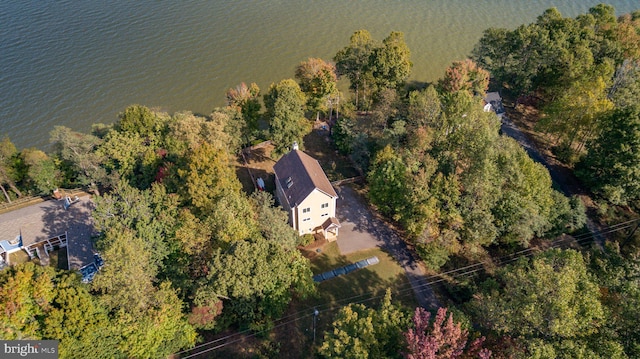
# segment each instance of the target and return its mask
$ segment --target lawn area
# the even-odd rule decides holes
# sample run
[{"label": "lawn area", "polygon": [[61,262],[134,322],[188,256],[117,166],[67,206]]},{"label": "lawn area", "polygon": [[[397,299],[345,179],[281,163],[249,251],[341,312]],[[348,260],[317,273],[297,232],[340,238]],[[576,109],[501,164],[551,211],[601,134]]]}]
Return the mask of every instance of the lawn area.
[{"label": "lawn area", "polygon": [[405,275],[404,269],[388,254],[379,248],[375,248],[344,255],[340,255],[336,241],[326,245],[321,253],[312,253],[311,264],[313,273],[318,274],[362,260],[375,256],[381,261],[377,264],[372,265],[341,276],[336,277],[319,283],[317,298],[312,299],[309,304],[326,307],[333,306],[342,306],[352,302],[366,301],[365,305],[377,305],[377,300],[367,300],[373,297],[383,296],[387,288],[391,288],[394,299],[409,307],[416,307],[416,303],[408,280]]}]

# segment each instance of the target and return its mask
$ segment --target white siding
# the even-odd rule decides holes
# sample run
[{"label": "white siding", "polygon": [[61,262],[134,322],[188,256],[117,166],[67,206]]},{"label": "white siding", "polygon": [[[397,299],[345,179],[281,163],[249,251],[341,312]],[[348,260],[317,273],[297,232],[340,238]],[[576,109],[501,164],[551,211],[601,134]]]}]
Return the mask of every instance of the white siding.
[{"label": "white siding", "polygon": [[[314,229],[322,225],[328,218],[335,217],[336,205],[336,199],[316,189],[297,206],[295,216],[298,220],[298,228],[300,235],[312,233]],[[328,205],[324,208],[322,208],[323,204]],[[309,209],[308,213],[305,209]]]}]

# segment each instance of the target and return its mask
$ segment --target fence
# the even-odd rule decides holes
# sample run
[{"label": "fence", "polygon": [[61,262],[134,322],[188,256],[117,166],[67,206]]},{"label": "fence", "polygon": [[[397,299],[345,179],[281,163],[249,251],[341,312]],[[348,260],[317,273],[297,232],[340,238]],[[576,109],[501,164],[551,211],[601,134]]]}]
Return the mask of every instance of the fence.
[{"label": "fence", "polygon": [[355,176],[357,177],[353,177],[345,179],[335,181],[331,182],[331,185],[336,186],[340,186],[346,184],[362,181],[365,178],[362,176]]},{"label": "fence", "polygon": [[[0,213],[4,213],[21,208],[34,204],[42,202],[49,199],[54,198],[51,196],[29,196],[25,197],[22,197],[14,200],[10,203],[4,202],[0,204]],[[60,192],[65,195],[68,195],[72,197],[76,195],[82,195],[86,193],[80,188],[76,188],[72,189],[60,189]]]}]

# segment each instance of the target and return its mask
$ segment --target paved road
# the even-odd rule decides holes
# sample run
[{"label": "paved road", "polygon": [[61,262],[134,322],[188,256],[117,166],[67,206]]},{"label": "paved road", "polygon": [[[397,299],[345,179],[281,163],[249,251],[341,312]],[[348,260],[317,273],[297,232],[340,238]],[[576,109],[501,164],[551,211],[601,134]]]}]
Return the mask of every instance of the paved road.
[{"label": "paved road", "polygon": [[343,186],[335,188],[339,198],[337,208],[337,215],[341,225],[337,243],[341,253],[345,254],[367,249],[379,247],[383,249],[394,257],[404,269],[412,287],[419,305],[428,309],[435,309],[440,306],[436,296],[426,280],[423,269],[396,232],[390,228],[373,214],[363,198],[349,186]]}]

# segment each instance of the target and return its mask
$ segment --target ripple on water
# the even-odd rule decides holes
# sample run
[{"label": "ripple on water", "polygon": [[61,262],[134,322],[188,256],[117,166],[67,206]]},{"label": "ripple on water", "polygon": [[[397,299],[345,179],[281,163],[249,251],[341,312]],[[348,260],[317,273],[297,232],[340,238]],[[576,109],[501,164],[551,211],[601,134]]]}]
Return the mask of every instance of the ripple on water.
[{"label": "ripple on water", "polygon": [[[48,144],[48,134],[54,125],[64,125],[80,131],[88,131],[93,122],[113,122],[126,106],[135,103],[163,108],[169,111],[184,110],[205,113],[224,103],[224,91],[242,82],[256,82],[265,93],[270,83],[292,77],[297,63],[311,56],[329,59],[341,48],[348,44],[350,34],[359,29],[368,29],[378,41],[394,30],[402,31],[411,50],[414,66],[412,78],[430,82],[440,77],[447,65],[468,55],[483,29],[491,26],[513,28],[522,23],[532,22],[546,8],[557,6],[566,16],[574,16],[602,1],[544,0],[521,1],[499,0],[453,0],[355,1],[333,0],[306,2],[289,0],[263,1],[254,0],[161,2],[153,0],[100,2],[96,1],[45,0],[36,2],[0,1],[0,134],[7,133],[20,148],[32,146],[43,147]],[[638,8],[637,0],[610,1],[620,13]]]}]

